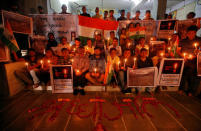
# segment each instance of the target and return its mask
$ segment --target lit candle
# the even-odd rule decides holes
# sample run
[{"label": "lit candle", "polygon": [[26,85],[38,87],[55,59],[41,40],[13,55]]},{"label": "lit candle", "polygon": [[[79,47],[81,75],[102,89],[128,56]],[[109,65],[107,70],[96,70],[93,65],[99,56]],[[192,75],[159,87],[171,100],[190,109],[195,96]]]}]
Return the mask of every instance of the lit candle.
[{"label": "lit candle", "polygon": [[75,53],[76,49],[76,48],[74,48],[73,50]]},{"label": "lit candle", "polygon": [[153,38],[151,38],[150,41],[153,41]]},{"label": "lit candle", "polygon": [[96,75],[96,73],[97,69],[95,68],[94,70]]},{"label": "lit candle", "polygon": [[50,60],[47,61],[49,65],[51,62]]},{"label": "lit candle", "polygon": [[25,64],[28,69],[28,67],[29,63],[27,61]]},{"label": "lit candle", "polygon": [[134,59],[134,66],[135,68],[137,58],[135,56]]},{"label": "lit candle", "polygon": [[128,49],[130,47],[131,43],[129,41],[128,45]]},{"label": "lit candle", "polygon": [[194,43],[195,50],[196,48],[197,50],[198,44],[199,43]]},{"label": "lit candle", "polygon": [[72,63],[74,62],[73,58],[72,61],[71,59]]},{"label": "lit candle", "polygon": [[65,76],[67,73],[67,69],[64,69],[63,72]]},{"label": "lit candle", "polygon": [[184,60],[186,57],[187,53],[183,53]]},{"label": "lit candle", "polygon": [[43,68],[43,60],[40,61],[41,65],[41,68]]},{"label": "lit candle", "polygon": [[164,57],[164,53],[160,53],[160,56],[163,57]]},{"label": "lit candle", "polygon": [[78,73],[81,71],[78,69],[75,71]]},{"label": "lit candle", "polygon": [[171,51],[171,47],[168,47],[168,51],[170,52]]},{"label": "lit candle", "polygon": [[189,54],[188,59],[192,59],[193,57],[193,55],[191,54]]}]

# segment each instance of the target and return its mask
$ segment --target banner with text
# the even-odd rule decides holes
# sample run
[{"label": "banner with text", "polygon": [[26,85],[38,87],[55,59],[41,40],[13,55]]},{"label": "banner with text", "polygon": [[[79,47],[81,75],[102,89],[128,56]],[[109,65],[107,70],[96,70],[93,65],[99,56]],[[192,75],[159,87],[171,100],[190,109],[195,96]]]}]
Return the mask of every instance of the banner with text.
[{"label": "banner with text", "polygon": [[62,14],[44,15],[40,15],[36,14],[38,15],[29,15],[32,16],[34,25],[34,33],[38,35],[42,35],[47,36],[48,33],[50,32],[54,33],[56,39],[59,41],[61,37],[66,37],[68,42],[72,41],[77,35],[78,16],[76,15],[66,15]]}]

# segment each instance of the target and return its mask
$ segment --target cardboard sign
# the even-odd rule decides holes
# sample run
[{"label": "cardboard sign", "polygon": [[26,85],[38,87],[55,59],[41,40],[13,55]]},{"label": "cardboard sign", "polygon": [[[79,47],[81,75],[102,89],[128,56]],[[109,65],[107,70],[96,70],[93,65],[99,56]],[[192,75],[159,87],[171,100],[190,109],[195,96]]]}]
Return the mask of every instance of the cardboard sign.
[{"label": "cardboard sign", "polygon": [[10,52],[7,46],[0,41],[0,62],[6,62],[10,60]]},{"label": "cardboard sign", "polygon": [[157,67],[150,67],[148,68],[144,68],[132,70],[134,69],[130,68],[129,68],[127,72],[127,83],[128,87],[156,87],[157,85],[157,79],[158,71]]},{"label": "cardboard sign", "polygon": [[52,87],[52,92],[55,93],[72,93],[73,91],[73,73],[72,66],[68,65],[52,65],[50,68],[51,83]]},{"label": "cardboard sign", "polygon": [[13,32],[17,33],[28,34],[32,34],[33,32],[33,27],[32,18],[30,17],[25,16],[20,14],[6,11],[3,10],[2,13],[2,17],[4,28],[5,26],[5,24],[7,20],[8,20],[8,21],[11,26]]},{"label": "cardboard sign", "polygon": [[198,76],[201,76],[201,53],[199,53],[197,57],[197,72]]},{"label": "cardboard sign", "polygon": [[176,29],[176,20],[163,20],[159,22],[158,31],[157,30],[158,36],[158,38],[167,39],[173,34],[174,34],[174,30]]},{"label": "cardboard sign", "polygon": [[159,74],[159,85],[162,86],[179,86],[180,84],[181,79],[183,71],[184,65],[184,59],[180,58],[163,58],[160,65]]}]

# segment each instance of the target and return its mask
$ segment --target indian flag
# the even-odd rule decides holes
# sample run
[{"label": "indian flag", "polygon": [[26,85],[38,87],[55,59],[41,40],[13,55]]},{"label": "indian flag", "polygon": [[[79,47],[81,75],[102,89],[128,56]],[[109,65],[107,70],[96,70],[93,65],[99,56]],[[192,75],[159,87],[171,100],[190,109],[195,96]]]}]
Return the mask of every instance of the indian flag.
[{"label": "indian flag", "polygon": [[129,37],[132,39],[139,39],[141,37],[145,37],[145,33],[146,29],[145,27],[139,27],[137,28],[129,29]]},{"label": "indian flag", "polygon": [[101,33],[104,37],[105,39],[109,37],[110,30],[111,31],[115,31],[115,33],[118,27],[118,22],[116,21],[108,21],[100,19],[93,18],[82,16],[77,16],[79,17],[78,34],[82,42],[86,43],[86,40],[87,38],[94,39],[94,37],[96,34],[97,33]]},{"label": "indian flag", "polygon": [[10,49],[16,52],[19,50],[19,47],[15,38],[13,34],[13,32],[9,22],[8,21],[7,19],[5,23],[4,24],[4,28],[5,26],[4,30],[2,27],[0,30],[0,37],[1,41],[9,47],[9,49]]}]

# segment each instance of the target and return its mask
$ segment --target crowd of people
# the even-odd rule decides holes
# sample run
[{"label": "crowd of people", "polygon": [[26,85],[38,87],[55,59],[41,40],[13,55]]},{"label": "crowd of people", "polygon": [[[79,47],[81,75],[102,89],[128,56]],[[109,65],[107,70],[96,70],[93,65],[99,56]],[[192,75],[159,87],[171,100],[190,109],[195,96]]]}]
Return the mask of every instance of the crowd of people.
[{"label": "crowd of people", "polygon": [[[137,38],[130,38],[128,35],[128,28],[124,28],[117,34],[113,31],[110,32],[110,37],[106,39],[99,33],[95,34],[94,39],[87,39],[86,45],[78,38],[76,38],[73,45],[67,42],[67,38],[63,36],[58,44],[53,33],[49,33],[48,36],[47,44],[44,55],[42,54],[37,54],[33,48],[29,49],[26,57],[22,58],[18,58],[15,55],[15,59],[20,60],[25,60],[27,69],[16,71],[16,75],[28,84],[34,84],[34,88],[37,88],[40,84],[44,84],[48,85],[50,80],[50,65],[72,65],[73,71],[73,87],[74,91],[73,94],[76,95],[80,92],[83,96],[85,94],[84,87],[87,85],[97,85],[99,86],[112,85],[117,88],[117,86],[120,87],[122,93],[131,93],[131,88],[127,88],[127,72],[128,68],[139,69],[137,68],[155,67],[160,67],[160,61],[164,58],[184,58],[185,62],[185,65],[179,91],[181,93],[187,93],[190,97],[192,94],[199,95],[197,91],[200,84],[200,79],[197,75],[196,59],[197,55],[200,51],[199,43],[201,43],[201,38],[197,37],[196,33],[199,27],[194,24],[187,29],[186,38],[181,38],[176,32],[171,36],[160,49],[154,50],[151,44],[151,41],[156,41],[159,39],[155,36],[152,37],[147,41],[144,36]],[[140,20],[140,11],[136,11],[135,17],[131,18],[129,11],[125,18],[125,10],[121,10],[121,15],[117,20],[114,16],[114,10],[110,10],[108,15],[108,11],[105,11],[103,17],[99,13],[99,8],[94,9],[96,14],[91,18],[96,18],[113,21],[132,20]],[[147,9],[144,20],[153,20],[150,10]],[[82,16],[91,17],[86,11],[86,6],[82,8]],[[67,7],[63,4],[61,14],[68,14],[66,11]],[[188,19],[195,17],[192,12],[188,14]],[[33,81],[28,80],[27,76],[24,75],[25,73],[30,75]],[[53,47],[59,47],[61,51],[54,51]],[[167,19],[172,19],[172,14],[167,15]],[[136,93],[141,93],[140,88],[136,88]],[[151,93],[151,88],[146,88],[147,92]],[[42,13],[42,7],[38,7],[40,13]],[[195,49],[194,43],[198,43]],[[185,86],[187,82],[189,86]]]}]

